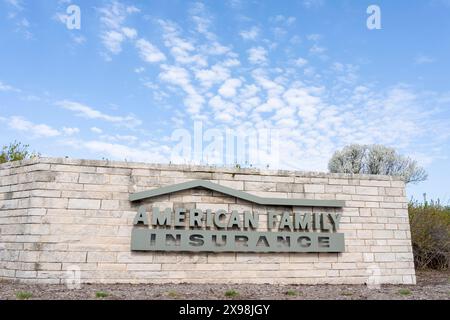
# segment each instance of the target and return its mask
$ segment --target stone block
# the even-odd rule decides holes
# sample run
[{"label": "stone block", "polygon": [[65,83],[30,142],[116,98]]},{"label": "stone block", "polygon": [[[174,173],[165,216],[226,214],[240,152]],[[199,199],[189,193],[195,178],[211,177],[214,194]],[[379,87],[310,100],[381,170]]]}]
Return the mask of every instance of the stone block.
[{"label": "stone block", "polygon": [[108,175],[92,173],[80,173],[79,179],[79,183],[86,184],[109,184],[110,180],[110,176]]},{"label": "stone block", "polygon": [[101,209],[108,210],[117,210],[120,208],[120,204],[119,200],[102,200],[101,203]]},{"label": "stone block", "polygon": [[87,257],[87,262],[99,262],[103,263],[110,262],[116,262],[117,260],[117,254],[114,252],[110,252],[104,251],[106,252],[88,252]]},{"label": "stone block", "polygon": [[396,261],[396,254],[394,253],[374,253],[375,261],[378,262],[385,262]]},{"label": "stone block", "polygon": [[305,192],[308,193],[324,193],[325,191],[325,187],[324,185],[314,184],[305,184],[304,187]]},{"label": "stone block", "polygon": [[100,209],[101,200],[85,199],[69,199],[68,208],[69,209]]},{"label": "stone block", "polygon": [[268,182],[257,182],[245,181],[244,184],[244,190],[249,191],[277,191],[277,185],[276,183]]}]

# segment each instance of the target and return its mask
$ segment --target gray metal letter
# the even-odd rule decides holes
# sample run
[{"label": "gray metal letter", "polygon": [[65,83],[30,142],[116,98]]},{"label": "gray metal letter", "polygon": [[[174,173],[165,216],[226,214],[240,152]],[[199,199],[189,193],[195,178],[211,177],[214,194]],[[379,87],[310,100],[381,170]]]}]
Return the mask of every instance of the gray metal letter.
[{"label": "gray metal letter", "polygon": [[226,218],[227,213],[225,210],[221,209],[220,210],[216,210],[218,211],[214,214],[214,222],[217,227],[222,229],[226,227],[226,222],[221,220],[221,216],[225,216]]},{"label": "gray metal letter", "polygon": [[277,221],[276,216],[277,218],[278,214],[277,212],[269,211],[268,214],[268,229],[272,229],[275,228],[275,224]]},{"label": "gray metal letter", "polygon": [[189,213],[189,226],[192,227],[196,227],[196,226],[200,227],[202,223],[202,214],[203,214],[202,210],[198,209],[191,209]]},{"label": "gray metal letter", "polygon": [[301,218],[301,214],[299,213],[295,213],[294,217],[294,221],[295,225],[294,224],[294,229],[299,230],[307,230],[310,228],[311,220],[311,214],[309,213],[305,213]]},{"label": "gray metal letter", "polygon": [[144,206],[140,206],[136,215],[133,222],[133,225],[137,225],[140,224],[146,226],[148,225],[148,216],[147,214]]},{"label": "gray metal letter", "polygon": [[231,213],[231,215],[228,224],[228,228],[231,229],[236,226],[239,228],[242,228],[242,225],[238,211],[234,210]]},{"label": "gray metal letter", "polygon": [[289,212],[285,211],[284,211],[282,215],[279,227],[280,231],[281,230],[285,229],[286,227],[290,229],[292,232],[293,227],[293,223]]},{"label": "gray metal letter", "polygon": [[337,230],[339,227],[340,220],[342,216],[342,214],[338,214],[330,213],[329,215],[334,226],[334,231],[338,231]]},{"label": "gray metal letter", "polygon": [[176,208],[175,211],[174,217],[174,221],[173,225],[176,227],[180,227],[185,226],[185,216],[186,210],[182,208]]},{"label": "gray metal letter", "polygon": [[158,207],[154,207],[152,213],[152,225],[171,225],[171,218],[172,212],[170,208],[166,208],[163,213],[161,213],[159,208]]},{"label": "gray metal letter", "polygon": [[252,213],[249,211],[244,211],[244,228],[250,228],[250,224],[252,229],[257,229],[259,224],[259,214],[257,213]]}]

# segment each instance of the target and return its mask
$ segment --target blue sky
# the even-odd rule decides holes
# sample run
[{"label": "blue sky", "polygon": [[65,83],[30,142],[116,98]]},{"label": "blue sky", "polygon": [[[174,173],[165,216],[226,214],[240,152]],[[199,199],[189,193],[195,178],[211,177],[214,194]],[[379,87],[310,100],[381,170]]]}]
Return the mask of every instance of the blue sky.
[{"label": "blue sky", "polygon": [[[14,140],[23,141],[45,156],[161,162],[175,162],[231,165],[235,162],[262,167],[303,170],[326,171],[328,160],[334,151],[350,143],[378,143],[394,147],[401,153],[417,159],[429,173],[429,181],[408,187],[408,196],[421,199],[424,192],[430,197],[450,202],[450,129],[450,0],[410,1],[333,1],[329,0],[263,1],[51,1],[0,0],[0,143],[4,145]],[[239,155],[228,158],[223,148],[230,129],[237,144],[248,132],[271,132],[277,155],[267,154],[254,163]],[[381,11],[381,29],[369,30],[366,25],[368,5],[378,5]],[[78,5],[81,13],[81,29],[68,29],[66,8],[72,4]],[[195,140],[195,125],[203,130],[202,146],[198,149],[194,142],[186,149],[186,142]]]}]

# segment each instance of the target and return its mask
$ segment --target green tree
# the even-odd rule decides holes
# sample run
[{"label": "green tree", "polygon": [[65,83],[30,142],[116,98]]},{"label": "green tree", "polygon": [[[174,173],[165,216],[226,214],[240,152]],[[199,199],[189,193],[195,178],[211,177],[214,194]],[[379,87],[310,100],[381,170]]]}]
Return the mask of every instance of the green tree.
[{"label": "green tree", "polygon": [[335,152],[329,162],[328,167],[330,172],[335,173],[373,174],[399,176],[407,183],[416,183],[427,179],[427,174],[425,170],[417,164],[417,161],[399,154],[392,148],[381,145],[364,145],[354,144],[345,147],[341,150]]},{"label": "green tree", "polygon": [[35,152],[31,152],[28,150],[29,146],[30,145],[24,145],[20,142],[14,141],[14,142],[2,147],[0,155],[0,163],[2,163],[20,160],[27,159],[35,158],[40,156],[41,155]]}]

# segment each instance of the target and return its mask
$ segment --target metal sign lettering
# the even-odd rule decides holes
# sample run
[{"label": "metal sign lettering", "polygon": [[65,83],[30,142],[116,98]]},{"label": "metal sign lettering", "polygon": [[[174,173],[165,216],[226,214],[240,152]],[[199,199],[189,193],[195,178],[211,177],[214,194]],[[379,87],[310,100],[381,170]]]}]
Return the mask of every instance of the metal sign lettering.
[{"label": "metal sign lettering", "polygon": [[[234,210],[230,212],[223,210],[208,210],[177,208],[173,209],[154,207],[150,216],[146,211],[145,206],[140,206],[133,222],[134,226],[131,237],[131,251],[180,251],[203,252],[343,252],[345,247],[344,240],[344,234],[337,232],[342,214],[338,213],[319,213],[267,210],[266,219],[267,223],[265,227],[259,222],[261,214],[248,211],[239,212]],[[205,188],[258,204],[270,206],[316,207],[339,208],[343,206],[343,201],[331,200],[319,200],[263,198],[212,183],[208,181],[197,180],[162,188],[131,194],[130,201],[136,201],[193,188]]]}]

